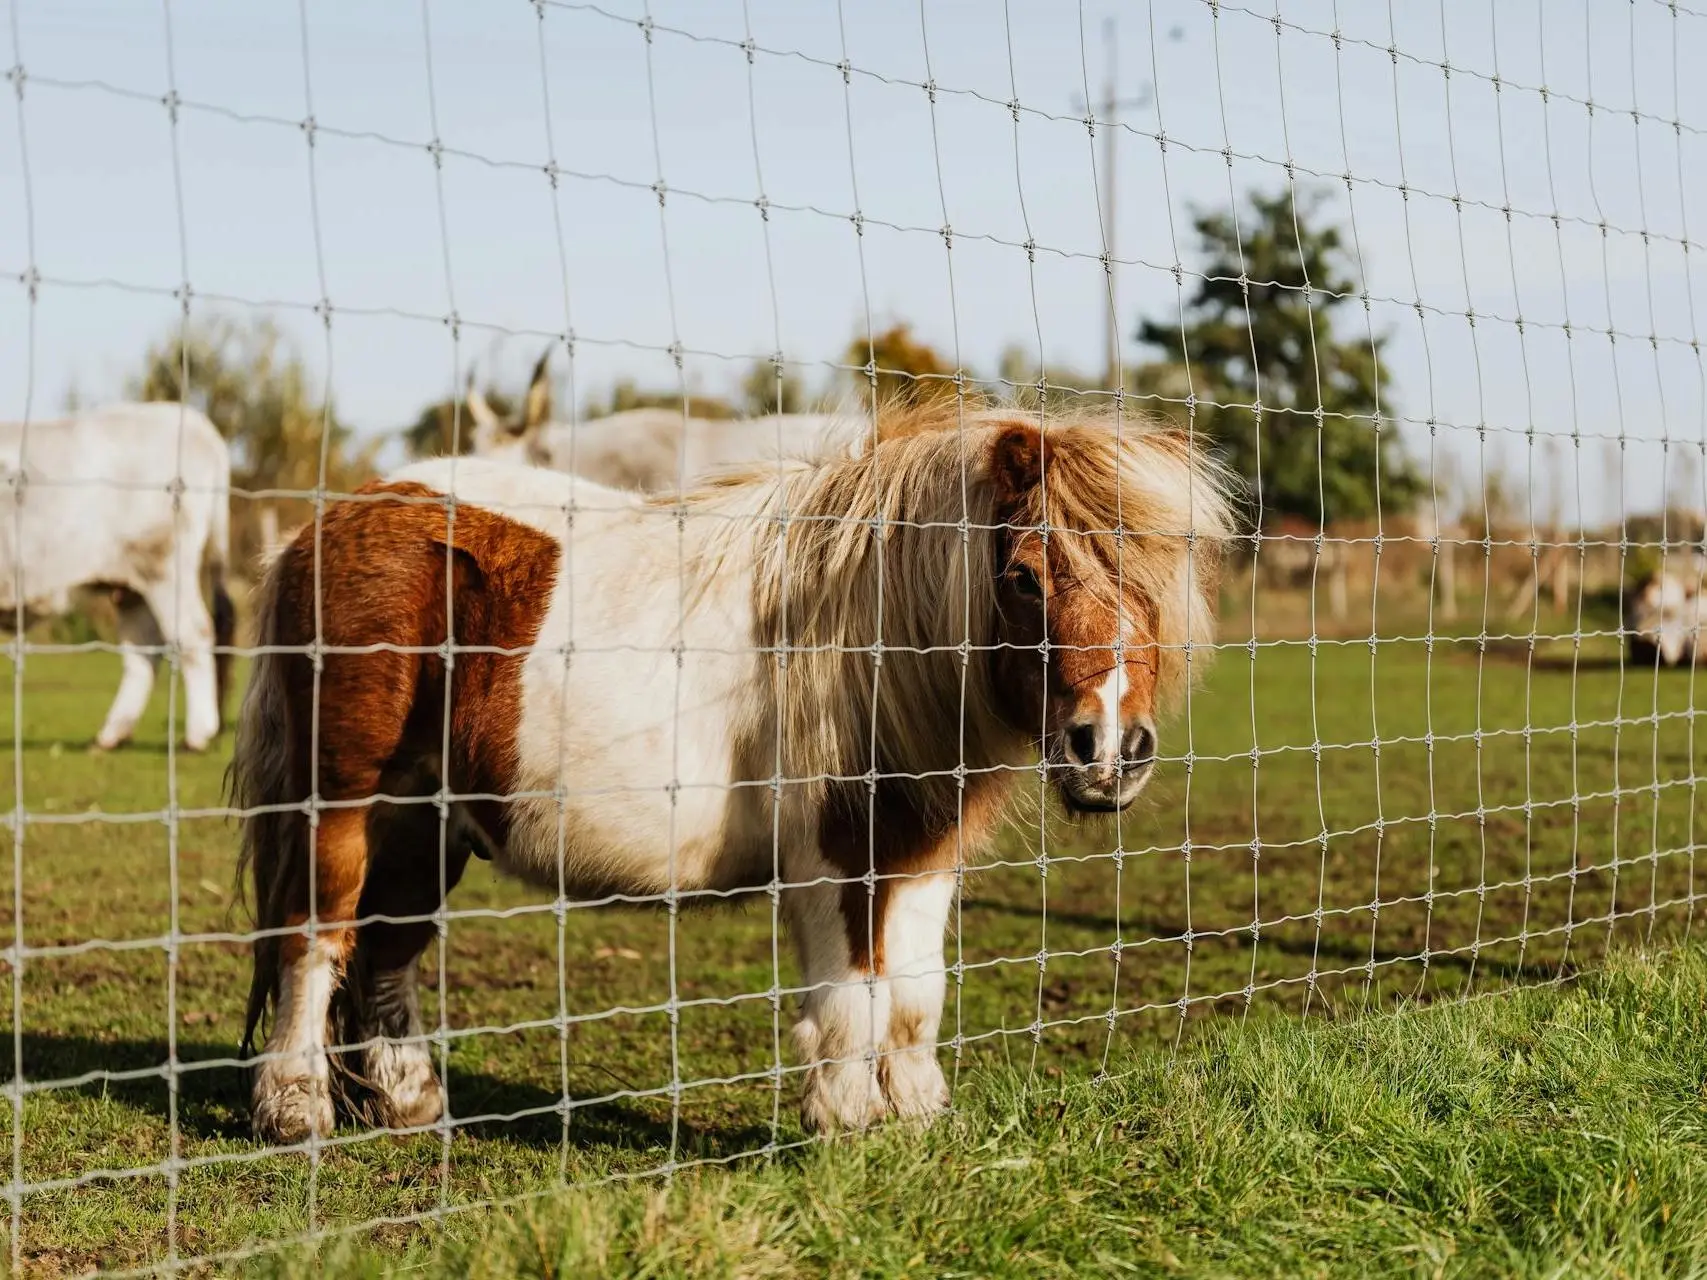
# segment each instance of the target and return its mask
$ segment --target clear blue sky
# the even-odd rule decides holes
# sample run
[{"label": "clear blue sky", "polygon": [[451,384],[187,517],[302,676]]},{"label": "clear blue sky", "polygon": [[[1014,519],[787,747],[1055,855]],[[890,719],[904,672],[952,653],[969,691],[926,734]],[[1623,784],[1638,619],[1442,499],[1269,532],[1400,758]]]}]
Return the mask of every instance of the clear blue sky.
[{"label": "clear blue sky", "polygon": [[[0,105],[0,416],[54,412],[74,384],[86,398],[115,394],[145,344],[176,321],[175,286],[277,312],[323,374],[327,342],[310,308],[331,299],[331,385],[343,415],[367,432],[394,428],[459,381],[459,356],[520,380],[542,341],[516,331],[576,332],[574,379],[583,401],[623,375],[670,385],[669,343],[681,342],[690,385],[723,392],[754,355],[828,362],[858,328],[899,318],[985,373],[1011,343],[1069,365],[1100,367],[1103,307],[1094,154],[1075,101],[1102,81],[1101,19],[1117,11],[1123,94],[1156,80],[1155,106],[1126,115],[1118,172],[1121,326],[1178,313],[1174,263],[1195,264],[1186,211],[1312,171],[1326,175],[1334,213],[1356,229],[1375,330],[1391,334],[1395,400],[1414,452],[1426,452],[1431,417],[1462,473],[1484,447],[1525,485],[1524,431],[1625,436],[1624,504],[1651,510],[1662,493],[1660,435],[1684,441],[1698,463],[1707,425],[1698,334],[1707,306],[1702,251],[1707,234],[1707,11],[1646,0],[1289,0],[1212,9],[1204,1],[932,0],[654,0],[649,45],[634,0],[534,5],[522,0],[305,0],[306,20],[284,0],[12,0],[0,60],[24,65],[27,92]],[[1592,438],[1554,464],[1538,449],[1534,486],[1580,491],[1589,520],[1617,512],[1616,449]],[[161,100],[174,80],[185,107],[174,132]],[[42,276],[33,326],[23,278],[32,262]],[[1701,467],[1674,463],[1671,484],[1700,486]],[[311,154],[303,128],[310,91],[319,131]],[[458,350],[442,317],[470,321]],[[436,135],[448,150],[437,172],[426,144]]]}]

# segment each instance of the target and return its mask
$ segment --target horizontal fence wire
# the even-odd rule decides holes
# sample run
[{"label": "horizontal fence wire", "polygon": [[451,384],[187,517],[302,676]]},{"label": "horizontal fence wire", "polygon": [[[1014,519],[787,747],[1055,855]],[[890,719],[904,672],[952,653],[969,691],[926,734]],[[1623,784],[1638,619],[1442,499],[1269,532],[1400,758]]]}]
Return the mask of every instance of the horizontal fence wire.
[{"label": "horizontal fence wire", "polygon": [[[1689,216],[1707,114],[1680,69],[1707,37],[1707,13],[1664,0],[1491,10],[1177,0],[1103,20],[1101,9],[808,6],[530,3],[493,18],[538,118],[475,111],[488,37],[448,0],[420,0],[361,95],[342,79],[375,35],[306,0],[239,20],[162,0],[158,64],[73,49],[49,4],[11,0],[7,79],[15,128],[0,165],[17,207],[0,226],[3,610],[11,628],[11,867],[8,1242],[12,1267],[155,1275],[358,1241],[437,1240],[560,1194],[775,1159],[892,1113],[932,1114],[1013,1073],[1049,1090],[1094,1089],[1239,1018],[1366,1015],[1566,980],[1613,949],[1688,940],[1698,904],[1700,652],[1707,621],[1707,404]],[[237,290],[201,165],[219,130],[289,167],[305,254]],[[66,158],[108,129],[160,131],[167,250],[98,253]],[[149,369],[121,394],[185,402],[155,457],[70,440],[58,382],[133,338],[105,309],[148,315]],[[1121,478],[1111,520],[1057,524],[1070,422],[1157,469],[1186,449],[1227,463],[1234,515],[1216,536],[1213,474],[1177,485],[1178,513]],[[591,469],[600,419],[650,408],[687,440],[736,404],[740,456],[706,461],[683,443],[650,497],[532,475]],[[816,509],[818,476],[876,476],[907,447],[882,432],[916,420],[963,443],[950,499],[881,493],[860,509]],[[491,426],[471,392],[507,342],[544,351],[562,407]],[[499,603],[538,617],[494,643],[484,592],[505,573],[474,549],[490,523],[548,547],[550,573]],[[994,406],[1040,435],[1037,522],[992,513]],[[1153,775],[1134,805],[1084,818],[1083,706],[1124,734],[1107,768]],[[418,182],[387,248],[362,261],[349,159]],[[206,72],[204,40],[249,22],[293,104]],[[1052,577],[1073,546],[1112,547],[1105,630],[1072,621],[1097,584]],[[416,698],[363,786],[341,772],[389,697]],[[204,690],[229,662],[245,724],[208,739]],[[446,774],[501,728],[509,767],[469,788]],[[820,410],[843,434],[813,453],[765,410]],[[408,547],[360,533],[412,530],[434,547],[430,586],[395,575]],[[1015,759],[990,754],[991,695],[1026,708]],[[943,725],[942,760],[896,769],[916,721]],[[1140,50],[1141,99],[1092,68],[1115,49]],[[1011,619],[1018,568],[1033,576],[1042,631],[1013,631]],[[804,719],[792,691],[830,671],[839,703]],[[85,752],[117,665],[119,739]],[[419,489],[373,487],[413,455],[441,454]],[[893,683],[925,670],[943,704],[894,707]],[[227,635],[200,576],[227,577],[243,626]],[[856,753],[820,751],[845,706],[865,719]],[[98,572],[51,578],[90,537],[113,544]],[[228,442],[220,471],[197,470],[201,412]],[[350,430],[334,403],[384,395],[387,417]],[[873,613],[826,640],[821,627],[869,585]],[[308,590],[311,642],[281,637],[294,588]],[[254,782],[275,754],[308,779],[300,794]],[[425,634],[344,639],[385,609]],[[1217,608],[1160,634],[1201,577]],[[1106,325],[1110,368],[1092,376],[1071,363]],[[603,115],[577,79],[613,50]],[[856,544],[870,582],[813,573]],[[1178,708],[1137,704],[1172,670],[1184,673]],[[646,276],[626,299],[588,253]],[[67,316],[115,348],[66,351]],[[407,73],[415,123],[378,101]],[[368,888],[338,857],[357,822]],[[395,427],[426,400],[443,435]],[[501,502],[482,453],[517,463]],[[477,682],[520,671],[508,703]],[[909,556],[947,546],[931,582]],[[375,340],[407,351],[376,377]]]}]

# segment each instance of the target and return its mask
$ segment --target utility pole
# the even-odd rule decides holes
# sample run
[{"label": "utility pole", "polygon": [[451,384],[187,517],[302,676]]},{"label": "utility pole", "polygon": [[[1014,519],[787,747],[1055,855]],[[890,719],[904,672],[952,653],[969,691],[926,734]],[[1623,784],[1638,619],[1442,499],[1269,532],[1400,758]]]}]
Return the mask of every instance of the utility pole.
[{"label": "utility pole", "polygon": [[[1117,24],[1114,17],[1108,16],[1102,22],[1102,36],[1106,57],[1106,73],[1101,99],[1093,109],[1081,100],[1075,100],[1074,109],[1092,113],[1102,132],[1101,186],[1103,247],[1109,258],[1106,295],[1105,326],[1105,383],[1110,390],[1119,388],[1121,379],[1120,336],[1116,202],[1117,194],[1117,140],[1119,115],[1124,110],[1143,111],[1154,103],[1154,84],[1148,80],[1144,81],[1137,96],[1125,99],[1119,97]],[[1184,33],[1177,27],[1169,31],[1169,41],[1178,41]]]}]

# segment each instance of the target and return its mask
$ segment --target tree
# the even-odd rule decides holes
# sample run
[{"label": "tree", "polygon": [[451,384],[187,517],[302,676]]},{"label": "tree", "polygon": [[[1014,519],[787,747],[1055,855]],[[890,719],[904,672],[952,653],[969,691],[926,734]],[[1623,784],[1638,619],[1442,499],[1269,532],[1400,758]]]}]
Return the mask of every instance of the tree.
[{"label": "tree", "polygon": [[913,337],[910,323],[900,322],[875,335],[856,335],[847,348],[842,361],[849,367],[862,403],[869,409],[874,401],[879,405],[917,405],[957,395],[952,368],[931,346]]},{"label": "tree", "polygon": [[800,379],[771,361],[755,361],[741,381],[741,407],[748,416],[762,416],[771,414],[800,412],[805,409],[808,398]]},{"label": "tree", "polygon": [[[146,352],[140,372],[128,381],[125,392],[134,399],[188,403],[204,412],[231,445],[234,489],[311,491],[319,482],[323,442],[326,455],[325,483],[329,492],[348,492],[371,475],[377,443],[354,449],[350,430],[337,416],[330,398],[317,392],[304,362],[270,319],[248,322],[216,315],[173,332]],[[261,529],[277,521],[277,508],[260,509],[255,502],[239,497],[233,498],[233,522],[242,555],[254,552],[265,542]],[[310,516],[307,502],[287,502],[290,523]]]},{"label": "tree", "polygon": [[1042,408],[1051,413],[1069,412],[1093,405],[1106,405],[1110,402],[1105,394],[1087,396],[1084,392],[1094,389],[1100,393],[1102,379],[1070,368],[1039,365],[1033,352],[1024,346],[1013,344],[1003,350],[998,361],[998,377],[1016,404],[1030,410]]},{"label": "tree", "polygon": [[[1338,227],[1315,222],[1319,197],[1252,193],[1247,211],[1198,212],[1192,221],[1204,258],[1180,319],[1141,322],[1137,338],[1164,353],[1163,366],[1189,365],[1197,401],[1196,424],[1251,486],[1267,517],[1294,516],[1325,523],[1374,515],[1378,478],[1382,508],[1389,513],[1411,509],[1421,489],[1415,467],[1399,447],[1384,361],[1385,336],[1370,340],[1359,317],[1354,331],[1336,335],[1334,320],[1341,311],[1357,309],[1359,287]],[[1259,402],[1263,412],[1237,407]]]}]

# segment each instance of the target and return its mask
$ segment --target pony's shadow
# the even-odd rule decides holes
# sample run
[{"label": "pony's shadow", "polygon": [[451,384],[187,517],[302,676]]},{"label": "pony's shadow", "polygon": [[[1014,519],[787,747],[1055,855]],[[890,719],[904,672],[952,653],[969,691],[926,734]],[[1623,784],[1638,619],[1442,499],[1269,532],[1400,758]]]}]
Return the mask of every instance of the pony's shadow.
[{"label": "pony's shadow", "polygon": [[[1340,961],[1352,966],[1372,960],[1379,965],[1416,961],[1415,949],[1380,947],[1371,949],[1366,939],[1327,934],[1320,936],[1271,931],[1261,935],[1260,948],[1296,958]],[[1118,920],[1102,913],[1050,909],[1050,921],[1107,932],[1111,937],[1118,928],[1126,936],[1173,938],[1185,935],[1188,926],[1184,920],[1137,913]],[[1560,972],[1558,964],[1545,962],[1526,963],[1521,969],[1512,964],[1491,965],[1486,958],[1477,960],[1465,950],[1455,948],[1430,954],[1430,966],[1468,972],[1475,968],[1494,968],[1507,979],[1529,981],[1556,978]],[[968,915],[976,910],[1005,915],[1038,915],[1036,908],[1002,901],[981,901],[967,906]]]},{"label": "pony's shadow", "polygon": [[[110,1040],[32,1031],[22,1037],[24,1080],[38,1089],[59,1079],[73,1082],[46,1091],[108,1099],[166,1121],[172,1105],[163,1069],[169,1052],[165,1039]],[[250,1141],[248,1072],[228,1042],[178,1040],[177,1119],[179,1132],[189,1140]],[[555,1150],[564,1139],[557,1091],[452,1065],[447,1086],[456,1111],[468,1116],[495,1117],[458,1125],[458,1134]],[[650,1107],[639,1101],[617,1099],[573,1108],[568,1137],[572,1144],[641,1152],[668,1150],[673,1136],[667,1103]],[[768,1127],[737,1122],[701,1126],[683,1117],[674,1128],[678,1150],[709,1158],[733,1155],[763,1146],[772,1136]],[[587,1094],[610,1092],[610,1082],[583,1081]],[[117,1073],[125,1078],[83,1078],[94,1072]],[[341,1122],[340,1134],[354,1131],[350,1121]],[[10,1083],[12,1072],[0,1074],[0,1086]]]},{"label": "pony's shadow", "polygon": [[[1530,668],[1537,672],[1560,673],[1578,672],[1583,673],[1617,670],[1621,667],[1627,671],[1652,671],[1652,664],[1633,663],[1627,656],[1616,653],[1610,654],[1599,650],[1586,654],[1563,653],[1552,643],[1547,649],[1532,653],[1526,641],[1489,640],[1483,652],[1488,659],[1504,664]],[[1472,653],[1455,655],[1457,661],[1475,664],[1478,654]],[[1550,641],[1554,637],[1541,637]]]},{"label": "pony's shadow", "polygon": [[[1570,655],[1550,654],[1537,654],[1533,661],[1533,669],[1539,672],[1560,673],[1582,673],[1624,670],[1626,674],[1637,673],[1653,673],[1653,665],[1643,665],[1612,655],[1599,654],[1574,658]],[[1517,657],[1514,662],[1520,666],[1523,660]]]}]

